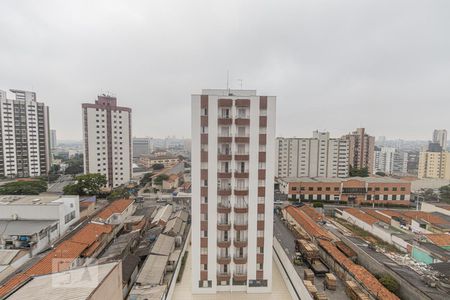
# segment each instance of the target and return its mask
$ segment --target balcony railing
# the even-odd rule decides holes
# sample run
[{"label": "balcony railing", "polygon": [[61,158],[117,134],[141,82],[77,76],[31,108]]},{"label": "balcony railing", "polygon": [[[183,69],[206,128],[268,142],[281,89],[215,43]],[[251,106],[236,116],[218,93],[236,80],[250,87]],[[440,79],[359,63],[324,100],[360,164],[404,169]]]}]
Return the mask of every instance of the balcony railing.
[{"label": "balcony railing", "polygon": [[234,259],[235,264],[243,264],[247,263],[247,255],[235,255],[233,261]]}]

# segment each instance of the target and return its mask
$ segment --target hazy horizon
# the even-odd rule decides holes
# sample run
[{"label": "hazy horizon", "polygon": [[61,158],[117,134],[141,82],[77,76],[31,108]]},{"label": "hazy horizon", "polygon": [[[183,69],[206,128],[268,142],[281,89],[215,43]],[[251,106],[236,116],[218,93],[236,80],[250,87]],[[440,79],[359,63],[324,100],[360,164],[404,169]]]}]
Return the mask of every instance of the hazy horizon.
[{"label": "hazy horizon", "polygon": [[38,100],[49,105],[51,128],[57,130],[58,139],[81,140],[81,103],[94,101],[99,93],[109,92],[117,96],[119,105],[133,108],[133,136],[175,136],[188,138],[190,134],[190,95],[204,88],[225,88],[229,69],[231,88],[257,89],[260,95],[268,94],[277,96],[277,136],[310,137],[313,130],[329,131],[334,138],[364,126],[370,135],[409,140],[430,140],[434,128],[450,128],[448,116],[450,88],[450,40],[447,35],[450,24],[450,1],[374,1],[343,0],[339,1],[312,0],[294,1],[126,1],[44,1],[10,1],[3,4],[0,13],[0,70],[0,89],[20,89],[36,91]]}]

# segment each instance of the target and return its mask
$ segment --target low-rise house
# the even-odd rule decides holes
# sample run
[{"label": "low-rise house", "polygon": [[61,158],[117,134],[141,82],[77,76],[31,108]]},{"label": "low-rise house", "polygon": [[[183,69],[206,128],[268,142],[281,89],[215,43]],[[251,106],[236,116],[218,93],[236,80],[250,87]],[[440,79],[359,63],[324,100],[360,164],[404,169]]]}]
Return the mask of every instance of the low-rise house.
[{"label": "low-rise house", "polygon": [[126,218],[134,214],[135,210],[134,200],[130,199],[119,199],[111,203],[105,208],[100,212],[98,213],[94,219],[94,221],[104,223],[106,224],[123,225]]},{"label": "low-rise house", "polygon": [[127,296],[135,282],[139,271],[140,258],[138,256],[131,254],[126,255],[122,260],[122,271],[123,293],[123,299],[126,299]]},{"label": "low-rise house", "polygon": [[173,206],[169,204],[168,205],[161,207],[158,210],[153,217],[151,224],[153,226],[159,225],[164,226],[166,225],[170,218],[172,214],[173,210]]},{"label": "low-rise house", "polygon": [[175,238],[167,235],[161,234],[160,234],[153,246],[151,250],[151,254],[168,256],[174,251],[175,247]]},{"label": "low-rise house", "polygon": [[430,264],[444,262],[450,262],[450,251],[436,245],[432,243],[424,242],[420,242],[412,245],[411,257],[415,260],[426,264]]},{"label": "low-rise house", "polygon": [[421,202],[421,211],[433,213],[431,212],[437,212],[450,216],[450,204],[438,203]]},{"label": "low-rise house", "polygon": [[169,177],[165,180],[162,181],[162,189],[164,190],[168,190],[175,189],[179,187],[181,181],[180,176],[176,174],[171,174],[173,175],[169,175]]},{"label": "low-rise house", "polygon": [[175,156],[168,154],[164,154],[166,155],[141,155],[138,162],[146,168],[151,168],[153,165],[157,164],[161,164],[165,167],[171,166],[179,162],[179,158]]},{"label": "low-rise house", "polygon": [[7,299],[14,300],[21,300],[25,299],[30,300],[52,299],[65,300],[80,299],[78,300],[91,299],[98,299],[119,300],[123,299],[122,288],[122,266],[120,262],[102,264],[74,269],[41,276],[35,276],[31,278],[23,285],[11,294]]}]

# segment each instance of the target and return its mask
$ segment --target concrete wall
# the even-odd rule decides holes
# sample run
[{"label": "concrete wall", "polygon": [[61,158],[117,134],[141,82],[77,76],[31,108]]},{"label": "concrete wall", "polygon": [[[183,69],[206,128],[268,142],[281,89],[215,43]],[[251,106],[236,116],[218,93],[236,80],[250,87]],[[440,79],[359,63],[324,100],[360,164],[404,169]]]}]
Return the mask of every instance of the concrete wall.
[{"label": "concrete wall", "polygon": [[90,296],[89,300],[102,300],[106,299],[111,300],[123,300],[122,289],[122,266],[120,262],[108,275],[101,283],[97,288]]},{"label": "concrete wall", "polygon": [[284,281],[292,298],[292,299],[311,300],[313,299],[307,290],[302,280],[296,271],[292,264],[292,263],[284,251],[280,244],[275,237],[273,240],[273,256],[276,263]]}]

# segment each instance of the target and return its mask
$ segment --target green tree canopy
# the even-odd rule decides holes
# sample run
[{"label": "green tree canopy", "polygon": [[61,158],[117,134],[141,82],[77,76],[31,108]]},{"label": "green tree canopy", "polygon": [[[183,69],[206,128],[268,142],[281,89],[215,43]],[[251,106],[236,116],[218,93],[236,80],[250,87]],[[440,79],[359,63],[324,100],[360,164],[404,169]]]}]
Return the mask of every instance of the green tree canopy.
[{"label": "green tree canopy", "polygon": [[446,185],[439,188],[440,196],[441,201],[446,203],[450,203],[450,185]]},{"label": "green tree canopy", "polygon": [[390,291],[393,293],[397,293],[400,287],[400,284],[390,275],[386,273],[384,273],[380,275],[378,281],[385,287]]},{"label": "green tree canopy", "polygon": [[20,181],[7,183],[1,186],[0,187],[0,195],[37,195],[47,191],[47,183],[42,180],[34,180],[32,181]]},{"label": "green tree canopy", "polygon": [[359,168],[351,166],[350,167],[349,172],[349,176],[352,177],[368,177],[369,175],[368,169],[367,167]]},{"label": "green tree canopy", "polygon": [[80,175],[76,177],[76,183],[68,185],[64,188],[64,194],[69,195],[69,194],[74,195],[96,195],[100,194],[101,188],[105,186],[107,182],[105,175],[97,174],[86,174],[84,175]]},{"label": "green tree canopy", "polygon": [[169,177],[169,176],[165,174],[161,174],[159,175],[155,178],[153,182],[154,182],[155,185],[161,185],[163,181],[168,179]]}]

